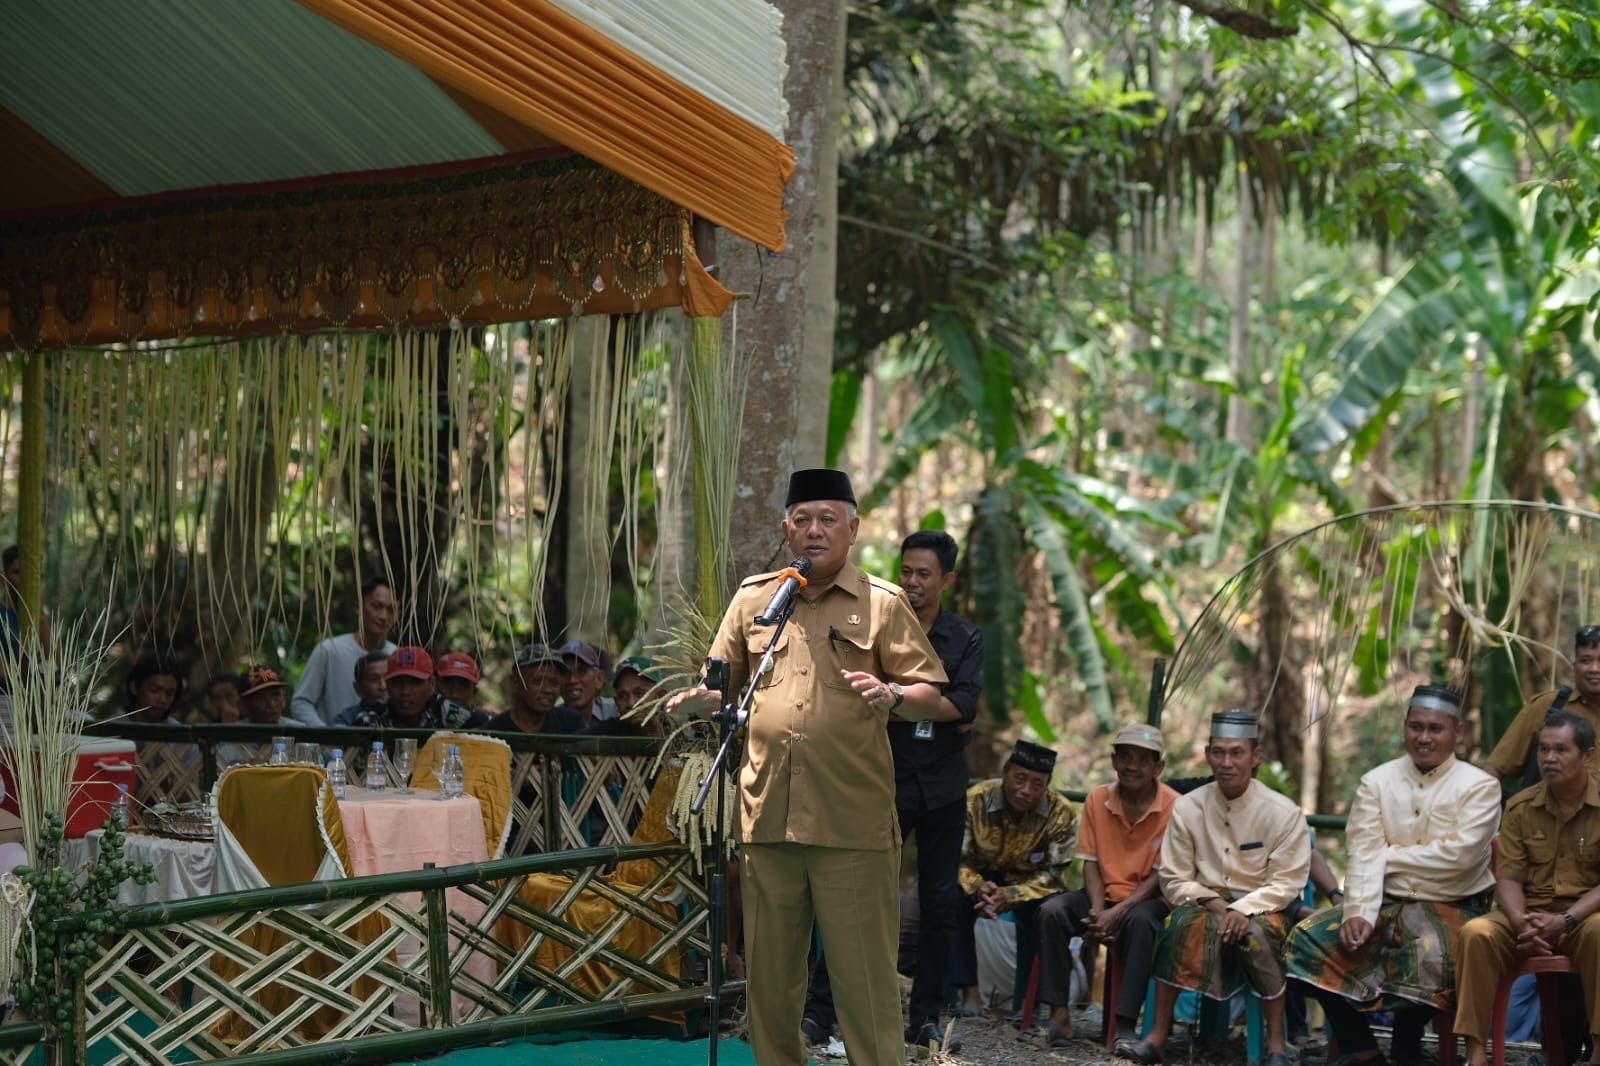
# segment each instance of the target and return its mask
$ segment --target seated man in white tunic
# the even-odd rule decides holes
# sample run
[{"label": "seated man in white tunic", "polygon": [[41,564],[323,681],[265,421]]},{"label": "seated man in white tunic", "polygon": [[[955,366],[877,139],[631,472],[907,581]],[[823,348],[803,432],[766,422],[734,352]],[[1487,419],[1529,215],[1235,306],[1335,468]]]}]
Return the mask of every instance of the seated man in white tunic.
[{"label": "seated man in white tunic", "polygon": [[1404,720],[1404,754],[1363,775],[1347,819],[1348,875],[1344,905],[1311,915],[1291,932],[1285,954],[1290,978],[1305,984],[1324,1007],[1344,1064],[1378,1061],[1383,1057],[1364,1012],[1393,1010],[1393,1040],[1387,1061],[1394,1066],[1422,1066],[1422,1031],[1439,1009],[1453,1008],[1456,951],[1462,925],[1489,909],[1495,879],[1490,870],[1491,843],[1500,823],[1500,785],[1491,775],[1454,757],[1462,733],[1459,696],[1447,688],[1420,685],[1413,693]]},{"label": "seated man in white tunic", "polygon": [[1115,1054],[1147,1066],[1160,1061],[1171,1032],[1179,989],[1193,990],[1223,1002],[1248,986],[1261,1000],[1269,1036],[1264,1066],[1290,1066],[1285,1029],[1285,979],[1280,948],[1290,925],[1286,910],[1300,895],[1309,874],[1311,846],[1305,819],[1295,802],[1254,781],[1253,773],[1261,761],[1256,714],[1234,709],[1213,715],[1206,757],[1215,779],[1176,801],[1163,842],[1159,870],[1163,895],[1174,909],[1157,943],[1154,974],[1158,982],[1154,1023],[1148,1039],[1117,1039]]}]

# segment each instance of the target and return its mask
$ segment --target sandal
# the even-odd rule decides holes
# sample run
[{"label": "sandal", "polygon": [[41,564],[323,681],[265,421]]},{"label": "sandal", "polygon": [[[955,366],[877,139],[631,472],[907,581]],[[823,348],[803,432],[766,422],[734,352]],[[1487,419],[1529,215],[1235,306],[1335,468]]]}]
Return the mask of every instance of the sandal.
[{"label": "sandal", "polygon": [[1070,1047],[1073,1041],[1073,1034],[1070,1028],[1062,1030],[1052,1023],[1047,1025],[1046,1034],[1048,1046],[1057,1049]]},{"label": "sandal", "polygon": [[1161,1062],[1161,1051],[1148,1038],[1134,1040],[1117,1040],[1114,1046],[1113,1054],[1140,1064],[1140,1066],[1153,1066]]}]

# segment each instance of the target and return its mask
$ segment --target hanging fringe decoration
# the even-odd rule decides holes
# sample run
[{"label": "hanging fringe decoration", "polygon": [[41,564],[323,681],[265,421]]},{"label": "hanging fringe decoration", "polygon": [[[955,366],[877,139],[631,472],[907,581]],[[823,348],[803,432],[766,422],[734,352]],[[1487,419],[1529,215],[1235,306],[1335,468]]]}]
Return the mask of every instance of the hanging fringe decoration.
[{"label": "hanging fringe decoration", "polygon": [[[590,374],[594,399],[586,415],[597,432],[588,444],[592,484],[580,492],[605,570],[621,538],[639,603],[644,600],[637,513],[665,431],[667,361],[658,317],[628,316],[616,330],[617,344],[580,363],[574,357],[575,321],[564,319],[482,329],[264,337],[242,341],[64,352],[49,362],[50,483],[46,521],[51,549],[44,600],[56,617],[75,617],[103,600],[113,572],[123,573],[115,625],[125,632],[125,658],[154,650],[193,663],[193,680],[257,657],[274,660],[310,634],[334,633],[351,613],[351,593],[377,568],[399,593],[401,637],[433,645],[445,640],[501,660],[510,641],[549,635],[542,594],[550,565],[547,531],[568,486],[563,459],[573,372]],[[14,445],[10,409],[0,404],[0,461]],[[624,477],[622,514],[612,514],[609,485],[614,468]],[[16,387],[17,364],[0,363],[0,388]]]}]

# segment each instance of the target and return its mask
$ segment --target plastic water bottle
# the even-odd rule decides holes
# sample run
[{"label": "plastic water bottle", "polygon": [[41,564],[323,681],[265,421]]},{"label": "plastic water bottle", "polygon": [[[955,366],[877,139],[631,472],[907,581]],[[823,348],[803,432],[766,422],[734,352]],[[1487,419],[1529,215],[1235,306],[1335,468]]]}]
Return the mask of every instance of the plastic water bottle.
[{"label": "plastic water bottle", "polygon": [[464,765],[460,755],[459,746],[453,744],[448,746],[448,753],[442,785],[446,799],[459,798],[465,794],[465,778]]},{"label": "plastic water bottle", "polygon": [[120,782],[117,786],[117,795],[113,805],[111,813],[112,819],[116,824],[125,829],[131,825],[131,809],[129,791],[129,785]]},{"label": "plastic water bottle", "polygon": [[288,765],[288,755],[286,746],[282,741],[274,743],[272,752],[269,757],[269,765]]},{"label": "plastic water bottle", "polygon": [[331,752],[331,756],[326,768],[326,778],[337,800],[346,798],[348,780],[346,764],[343,760],[343,748],[333,748]]},{"label": "plastic water bottle", "polygon": [[376,792],[386,791],[387,781],[386,763],[383,742],[379,741],[373,741],[368,759],[366,770],[366,786],[369,791]]}]

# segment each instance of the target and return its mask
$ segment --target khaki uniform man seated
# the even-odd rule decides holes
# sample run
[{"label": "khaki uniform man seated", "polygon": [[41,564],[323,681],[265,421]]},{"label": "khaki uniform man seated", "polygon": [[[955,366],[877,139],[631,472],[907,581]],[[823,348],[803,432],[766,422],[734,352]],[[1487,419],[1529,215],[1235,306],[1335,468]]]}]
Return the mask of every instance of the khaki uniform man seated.
[{"label": "khaki uniform man seated", "polygon": [[1215,780],[1183,796],[1175,803],[1162,848],[1159,875],[1164,896],[1174,909],[1157,943],[1154,974],[1158,982],[1155,1021],[1148,1039],[1117,1039],[1115,1054],[1146,1065],[1160,1061],[1173,1026],[1175,1005],[1180,989],[1195,990],[1209,998],[1225,1001],[1247,986],[1261,999],[1269,1033],[1265,1066],[1290,1066],[1285,1030],[1285,977],[1280,948],[1291,924],[1285,910],[1300,896],[1309,874],[1311,849],[1306,820],[1294,802],[1256,782],[1253,775],[1261,760],[1256,714],[1232,709],[1213,715],[1206,757]]},{"label": "khaki uniform man seated", "polygon": [[1497,910],[1468,922],[1462,929],[1458,958],[1458,1004],[1454,1030],[1465,1038],[1467,1066],[1484,1066],[1494,996],[1501,980],[1523,956],[1561,954],[1573,957],[1579,969],[1591,1038],[1600,1041],[1600,961],[1600,789],[1590,777],[1595,758],[1595,730],[1586,718],[1564,711],[1550,715],[1538,735],[1538,760],[1542,782],[1514,796],[1505,810],[1499,840],[1496,893]]}]

